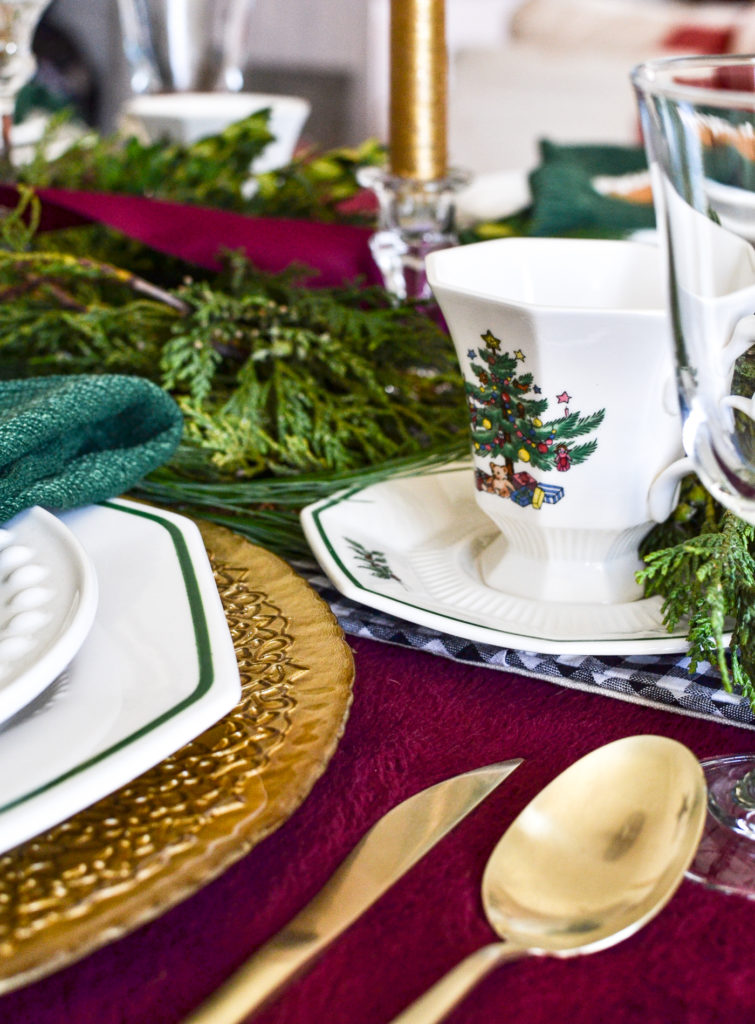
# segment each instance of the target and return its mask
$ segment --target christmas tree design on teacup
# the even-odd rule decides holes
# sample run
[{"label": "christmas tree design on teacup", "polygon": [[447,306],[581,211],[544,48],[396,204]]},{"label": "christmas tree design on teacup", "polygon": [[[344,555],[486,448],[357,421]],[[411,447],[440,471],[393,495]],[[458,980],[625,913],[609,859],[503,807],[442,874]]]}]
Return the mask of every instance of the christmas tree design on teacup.
[{"label": "christmas tree design on teacup", "polygon": [[[567,472],[573,465],[584,462],[597,449],[597,438],[575,444],[573,440],[597,430],[604,417],[605,408],[585,416],[569,409],[570,394],[565,390],[555,396],[557,404],[563,408],[561,417],[547,421],[543,419],[549,403],[529,372],[520,372],[527,356],[519,349],[511,353],[501,350],[501,341],[489,329],[481,336],[484,346],[468,352],[476,382],[467,380],[465,385],[474,453],[480,459],[489,459],[489,472],[476,468],[477,489],[511,499],[520,506],[539,508],[544,504],[555,504],[564,497],[564,487],[535,479],[528,470]],[[527,468],[517,471],[517,463],[525,464]]]}]

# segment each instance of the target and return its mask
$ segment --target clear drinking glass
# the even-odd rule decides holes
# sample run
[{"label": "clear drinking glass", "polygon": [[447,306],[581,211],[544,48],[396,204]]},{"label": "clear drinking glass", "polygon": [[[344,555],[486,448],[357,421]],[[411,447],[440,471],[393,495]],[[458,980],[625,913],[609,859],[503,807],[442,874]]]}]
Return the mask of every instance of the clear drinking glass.
[{"label": "clear drinking glass", "polygon": [[[636,68],[631,77],[638,97],[643,134],[651,170],[655,208],[667,275],[668,298],[685,448],[705,486],[720,503],[748,522],[755,520],[755,137],[755,56],[673,58],[648,62]],[[755,754],[703,762],[709,789],[709,823],[690,876],[716,887],[755,898]]]},{"label": "clear drinking glass", "polygon": [[37,23],[50,0],[0,0],[0,117],[2,121],[2,138],[6,156],[10,151],[10,132],[17,93],[35,71],[36,63],[32,51],[32,40]]},{"label": "clear drinking glass", "polygon": [[243,87],[243,68],[245,49],[249,36],[248,20],[255,0],[118,0],[118,4],[124,49],[129,66],[131,90],[135,94],[162,92],[242,91]]}]

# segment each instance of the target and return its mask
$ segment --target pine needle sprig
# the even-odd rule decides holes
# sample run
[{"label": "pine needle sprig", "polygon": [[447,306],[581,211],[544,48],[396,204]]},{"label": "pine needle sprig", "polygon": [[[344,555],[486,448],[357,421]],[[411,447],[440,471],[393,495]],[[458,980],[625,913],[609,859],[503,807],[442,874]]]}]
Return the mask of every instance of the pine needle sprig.
[{"label": "pine needle sprig", "polygon": [[306,149],[285,167],[255,176],[256,187],[248,200],[248,212],[269,216],[294,217],[310,217],[322,221],[374,222],[374,212],[368,207],[349,210],[348,203],[361,191],[356,177],[360,167],[382,165],[386,159],[385,147],[374,140],[367,140],[357,147],[341,147],[322,153]]},{"label": "pine needle sprig", "polygon": [[599,411],[585,416],[580,416],[579,413],[571,413],[563,418],[562,428],[560,432],[560,436],[570,437],[574,437],[589,433],[596,429],[602,422],[605,414],[603,409]]},{"label": "pine needle sprig", "polygon": [[594,453],[597,448],[597,440],[593,439],[591,441],[572,446],[569,450],[569,456],[572,465],[577,465],[585,461]]},{"label": "pine needle sprig", "polygon": [[203,463],[196,464],[197,450],[183,447],[171,464],[155,471],[135,489],[135,495],[233,529],[253,542],[265,546],[287,558],[312,559],[311,551],[302,533],[299,517],[300,510],[307,505],[349,488],[366,486],[399,476],[441,470],[450,462],[468,454],[468,443],[465,437],[436,442],[433,448],[350,471],[338,472],[303,473],[287,478],[271,478],[263,476],[235,481],[220,478],[214,481],[198,479],[200,472],[206,471]]},{"label": "pine needle sprig", "polygon": [[[577,412],[570,413],[558,422],[559,441],[565,438],[581,437],[585,434],[589,434],[598,429],[605,415],[605,410],[601,409],[597,412],[590,413],[586,416],[582,416]],[[594,437],[591,441],[586,441],[581,444],[577,444],[569,446],[569,458],[572,465],[577,466],[582,462],[586,462],[599,445]]]}]

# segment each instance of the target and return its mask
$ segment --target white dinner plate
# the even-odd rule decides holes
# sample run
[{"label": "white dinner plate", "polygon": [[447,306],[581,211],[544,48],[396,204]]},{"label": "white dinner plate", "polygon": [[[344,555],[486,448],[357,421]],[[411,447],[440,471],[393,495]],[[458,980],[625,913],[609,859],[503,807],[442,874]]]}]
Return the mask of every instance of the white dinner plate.
[{"label": "white dinner plate", "polygon": [[660,596],[619,604],[573,604],[527,600],[492,589],[483,582],[477,568],[477,555],[498,535],[495,528],[475,503],[471,466],[464,464],[416,476],[396,477],[380,483],[343,492],[308,506],[302,513],[302,523],[308,542],[320,565],[341,593],[363,604],[444,633],[498,646],[539,653],[621,654],[630,655],[682,652],[688,648],[683,629],[670,635],[662,621]]},{"label": "white dinner plate", "polygon": [[0,527],[0,722],[4,721],[38,696],[65,668],[79,649],[92,625],[97,603],[97,581],[93,565],[73,533],[53,515],[38,506],[20,513]]},{"label": "white dinner plate", "polygon": [[6,850],[61,821],[135,778],[189,742],[235,706],[241,693],[234,648],[201,535],[193,522],[169,512],[120,500],[67,512],[61,518],[91,558],[99,583],[99,602],[90,632],[66,671],[43,694],[0,727],[0,850]]}]

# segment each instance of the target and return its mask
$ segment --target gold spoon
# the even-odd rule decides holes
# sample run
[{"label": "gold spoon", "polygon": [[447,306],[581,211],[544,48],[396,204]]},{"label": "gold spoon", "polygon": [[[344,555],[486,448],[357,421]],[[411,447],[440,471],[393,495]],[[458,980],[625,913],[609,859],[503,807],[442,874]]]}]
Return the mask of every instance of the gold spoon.
[{"label": "gold spoon", "polygon": [[658,913],[677,889],[698,845],[706,813],[706,788],[701,767],[691,751],[676,741],[653,735],[639,735],[607,744],[577,761],[540,792],[509,827],[489,858],[482,880],[482,900],[489,923],[504,941],[488,944],[469,956],[395,1019],[392,1024],[432,1024],[441,1020],[495,966],[529,955],[573,956],[602,950],[630,936]]}]

